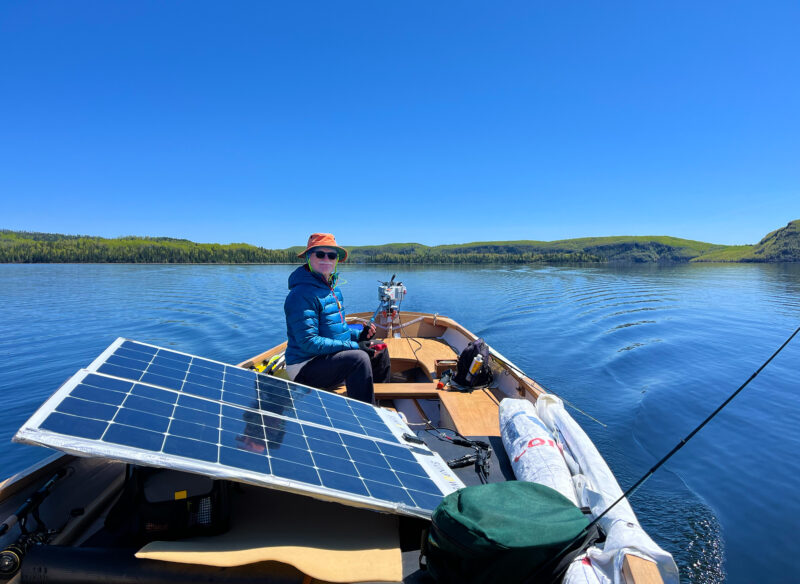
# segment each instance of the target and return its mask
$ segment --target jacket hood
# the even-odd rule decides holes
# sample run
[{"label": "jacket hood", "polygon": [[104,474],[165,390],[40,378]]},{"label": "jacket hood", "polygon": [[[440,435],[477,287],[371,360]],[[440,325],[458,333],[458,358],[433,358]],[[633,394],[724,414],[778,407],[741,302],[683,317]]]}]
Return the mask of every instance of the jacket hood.
[{"label": "jacket hood", "polygon": [[[317,273],[313,273],[307,269],[306,265],[301,265],[289,276],[288,285],[290,290],[299,285],[311,285],[327,289],[331,288],[328,284],[324,282],[321,275]],[[338,279],[338,272],[333,274],[331,286],[335,286]]]}]

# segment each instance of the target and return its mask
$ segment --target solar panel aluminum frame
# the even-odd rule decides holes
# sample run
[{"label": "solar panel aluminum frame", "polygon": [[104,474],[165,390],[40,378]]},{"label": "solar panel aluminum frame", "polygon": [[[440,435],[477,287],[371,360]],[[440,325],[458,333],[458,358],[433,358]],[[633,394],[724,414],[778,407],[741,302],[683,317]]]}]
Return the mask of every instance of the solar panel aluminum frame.
[{"label": "solar panel aluminum frame", "polygon": [[[164,454],[121,444],[112,444],[64,434],[41,428],[40,425],[72,391],[90,374],[151,387],[181,395],[180,391],[102,373],[97,370],[128,339],[119,338],[91,363],[88,368],[80,370],[63,384],[31,417],[14,436],[14,441],[54,448],[77,456],[95,456],[150,466],[174,469],[306,495],[319,499],[387,512],[426,518],[430,518],[430,510],[415,507],[402,503],[310,484],[256,471],[184,457],[177,454]],[[407,444],[401,436],[412,431],[397,413],[383,408],[374,408],[377,414],[396,439],[395,443],[345,430],[335,430],[343,435],[348,434],[373,441],[401,446],[408,450],[444,496],[464,486],[440,456],[426,447]],[[197,359],[192,355],[135,341],[131,342]],[[256,413],[281,418],[285,417],[258,409],[251,409]],[[286,383],[316,392],[320,390],[291,382]],[[304,420],[303,425],[331,429]],[[234,367],[228,364],[202,358],[218,365]],[[234,406],[242,410],[249,409],[242,406]],[[344,396],[336,396],[340,399],[351,399]]]}]

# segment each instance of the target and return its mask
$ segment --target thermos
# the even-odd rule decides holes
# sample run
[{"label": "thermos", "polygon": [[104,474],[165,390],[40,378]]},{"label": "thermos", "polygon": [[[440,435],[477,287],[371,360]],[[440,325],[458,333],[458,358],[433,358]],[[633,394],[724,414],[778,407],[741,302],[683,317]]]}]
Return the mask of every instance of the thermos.
[{"label": "thermos", "polygon": [[474,358],[469,368],[469,371],[466,377],[467,382],[471,382],[475,374],[477,374],[483,364],[483,358],[481,354],[477,354]]}]

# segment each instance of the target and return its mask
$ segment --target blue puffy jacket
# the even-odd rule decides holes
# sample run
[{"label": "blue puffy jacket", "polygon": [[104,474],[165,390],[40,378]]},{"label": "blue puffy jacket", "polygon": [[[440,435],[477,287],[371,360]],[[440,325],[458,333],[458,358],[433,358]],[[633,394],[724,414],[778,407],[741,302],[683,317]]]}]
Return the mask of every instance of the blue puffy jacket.
[{"label": "blue puffy jacket", "polygon": [[345,314],[342,294],[335,284],[338,274],[334,276],[334,282],[329,286],[318,273],[313,273],[304,265],[296,269],[289,277],[289,292],[284,304],[287,328],[287,348],[285,352],[286,365],[291,365],[305,361],[319,355],[330,354],[349,349],[358,349],[357,333],[351,330],[345,321]]}]

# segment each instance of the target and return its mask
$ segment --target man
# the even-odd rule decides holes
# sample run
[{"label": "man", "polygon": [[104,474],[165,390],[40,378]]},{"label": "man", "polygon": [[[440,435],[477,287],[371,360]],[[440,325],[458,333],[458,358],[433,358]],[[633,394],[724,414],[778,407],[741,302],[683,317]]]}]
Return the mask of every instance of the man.
[{"label": "man", "polygon": [[302,384],[323,388],[334,387],[345,382],[348,397],[369,403],[374,401],[374,382],[388,382],[390,375],[389,355],[386,349],[374,351],[371,339],[375,333],[375,325],[371,322],[359,335],[346,324],[342,293],[336,285],[338,278],[338,262],[347,260],[347,250],[337,245],[333,234],[315,233],[309,237],[306,248],[298,257],[305,257],[306,263],[295,270],[289,277],[289,292],[284,305],[287,327],[286,369],[290,379]]}]

